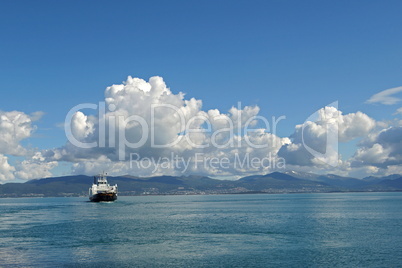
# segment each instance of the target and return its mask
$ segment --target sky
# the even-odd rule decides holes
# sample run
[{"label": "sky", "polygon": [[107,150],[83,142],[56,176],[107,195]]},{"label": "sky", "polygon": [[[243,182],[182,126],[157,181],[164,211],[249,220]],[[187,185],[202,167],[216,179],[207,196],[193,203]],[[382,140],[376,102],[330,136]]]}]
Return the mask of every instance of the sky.
[{"label": "sky", "polygon": [[[270,172],[283,167],[261,166],[234,166],[236,159],[271,157],[285,162],[287,170],[321,173],[333,173],[345,176],[380,176],[402,172],[402,102],[402,33],[401,1],[159,1],[17,1],[0,1],[0,77],[2,97],[0,101],[0,182],[19,182],[44,177],[77,174],[92,175],[105,169],[114,175],[128,174],[137,176],[198,174],[224,178],[232,178]],[[106,138],[115,137],[115,141],[95,148],[79,148],[71,143],[65,131],[66,117],[71,109],[77,105],[88,103],[100,106],[101,102],[114,105],[116,110],[105,112]],[[187,121],[195,117],[193,128],[204,129],[210,125],[209,133],[191,133],[178,124],[178,116],[171,110],[156,113],[155,139],[163,143],[183,135],[184,140],[168,148],[154,148],[149,140],[137,148],[122,148],[123,138],[135,143],[145,134],[137,122],[128,122],[122,138],[120,128],[109,131],[112,117],[137,115],[150,120],[150,108],[154,103],[178,107]],[[102,119],[97,110],[88,107],[71,116],[71,131],[76,139],[86,143],[99,141]],[[206,158],[228,159],[228,166],[191,165],[185,170],[177,165],[178,159],[193,162],[196,152]],[[336,124],[339,153],[327,152],[329,126]],[[201,144],[211,144],[216,137],[226,148],[195,148]],[[229,121],[239,123],[240,129],[232,128],[234,133],[223,130]],[[248,120],[257,131],[244,134],[244,127]],[[272,117],[285,119],[279,120],[274,134]],[[166,166],[143,164],[158,160]],[[251,146],[246,141],[250,138],[261,147]],[[130,167],[129,154],[138,160]],[[304,124],[313,113],[315,122]],[[231,139],[244,141],[232,147]],[[259,118],[266,118],[270,125],[266,126]],[[314,154],[306,148],[305,144],[314,151],[325,155]]]}]

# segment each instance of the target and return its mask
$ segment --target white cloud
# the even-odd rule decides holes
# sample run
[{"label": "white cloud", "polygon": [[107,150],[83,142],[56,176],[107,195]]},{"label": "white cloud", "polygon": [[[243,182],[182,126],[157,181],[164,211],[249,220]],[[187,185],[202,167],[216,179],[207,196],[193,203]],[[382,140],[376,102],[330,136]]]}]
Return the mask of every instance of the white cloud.
[{"label": "white cloud", "polygon": [[19,142],[31,136],[35,128],[32,124],[32,119],[26,114],[22,112],[16,111],[6,112],[0,111],[0,153],[5,154],[16,155],[20,156],[26,154],[27,150],[22,146],[21,146]]},{"label": "white cloud", "polygon": [[390,148],[385,148],[380,144],[376,143],[371,146],[372,147],[366,148],[359,148],[356,152],[354,158],[355,161],[360,161],[362,165],[373,164],[380,164],[385,162],[388,158],[391,151]]},{"label": "white cloud", "polygon": [[[292,143],[283,146],[279,152],[279,156],[284,157],[288,164],[292,165],[318,167],[321,166],[327,166],[328,163],[337,163],[337,165],[342,165],[342,161],[338,157],[337,151],[326,152],[329,144],[327,144],[328,130],[333,127],[338,130],[338,142],[347,142],[359,137],[365,137],[376,126],[376,122],[372,118],[361,112],[353,113],[342,115],[342,112],[334,107],[326,107],[318,110],[318,119],[314,122],[308,121],[301,125],[296,125],[295,133],[291,135]],[[320,154],[324,154],[327,159],[323,163],[322,159],[314,156],[306,149],[306,145]]]},{"label": "white cloud", "polygon": [[12,180],[15,178],[14,174],[15,168],[8,163],[8,157],[2,154],[0,154],[0,181],[5,181]]},{"label": "white cloud", "polygon": [[387,105],[391,105],[396,104],[396,103],[401,101],[401,98],[391,96],[398,93],[402,91],[402,85],[401,87],[397,87],[385,90],[371,96],[366,102],[369,103],[379,103]]},{"label": "white cloud", "polygon": [[399,108],[398,108],[394,114],[394,115],[401,114],[402,114],[402,107],[401,107]]},{"label": "white cloud", "polygon": [[31,117],[32,122],[40,120],[44,115],[45,113],[41,111],[38,111],[34,112],[30,114],[30,119]]},{"label": "white cloud", "polygon": [[58,166],[58,161],[45,161],[45,159],[40,152],[36,152],[31,158],[16,164],[15,168],[16,170],[14,174],[16,178],[24,180],[28,180],[32,179],[41,178],[52,177],[52,173],[49,171]]},{"label": "white cloud", "polygon": [[361,166],[370,165],[385,169],[391,166],[398,165],[402,164],[402,127],[391,127],[382,130],[372,135],[366,139],[362,141],[360,145],[362,147],[357,150],[355,154],[350,161],[353,166]]},{"label": "white cloud", "polygon": [[[42,152],[48,161],[68,161],[74,163],[74,173],[90,174],[99,172],[102,166],[107,168],[110,174],[140,174],[144,176],[159,174],[179,174],[183,172],[213,175],[219,174],[230,175],[248,171],[245,165],[235,165],[235,158],[239,157],[242,161],[245,157],[253,158],[276,157],[277,152],[282,145],[289,142],[289,138],[280,138],[268,132],[268,126],[257,127],[259,106],[232,107],[226,114],[216,109],[202,111],[202,101],[194,98],[187,100],[182,92],[175,94],[168,88],[161,77],[151,77],[148,82],[142,79],[128,77],[127,81],[119,85],[113,85],[105,89],[105,99],[106,113],[99,118],[90,117],[80,111],[73,116],[71,125],[74,136],[84,142],[99,142],[99,134],[105,135],[105,146],[99,146],[89,149],[83,149],[68,143],[63,147]],[[132,153],[140,155],[141,159],[166,160],[173,155],[192,164],[186,167],[173,165],[176,160],[169,160],[172,164],[163,166],[151,164],[148,168],[136,169],[129,165],[129,158]],[[230,165],[223,167],[207,166],[194,163],[196,154],[201,155],[203,159],[211,159],[216,157],[230,160]],[[267,172],[269,167],[260,167],[255,166],[249,168],[248,172],[258,171]],[[140,146],[124,146],[130,143],[140,143],[143,136],[147,137]],[[151,143],[158,145],[172,144],[165,148],[158,148]],[[250,131],[246,133],[240,131],[247,125]],[[125,161],[119,161],[122,151]],[[104,122],[106,131],[104,133],[101,122]]]},{"label": "white cloud", "polygon": [[[44,150],[40,153],[29,152],[20,145],[20,141],[29,137],[35,129],[31,122],[39,119],[42,114],[38,113],[29,116],[20,112],[1,112],[0,135],[1,168],[4,172],[3,180],[16,178],[27,179],[52,176],[51,171],[61,160],[73,163],[73,173],[93,175],[104,170],[113,175],[131,174],[139,176],[197,174],[212,176],[239,176],[256,173],[260,174],[274,171],[278,166],[250,164],[251,159],[269,159],[274,162],[284,159],[288,169],[305,170],[321,173],[328,171],[344,176],[357,170],[382,172],[388,166],[397,165],[402,158],[402,146],[398,145],[402,132],[397,131],[391,135],[389,128],[378,133],[378,129],[385,126],[361,112],[351,113],[344,115],[335,107],[325,107],[317,112],[316,120],[312,120],[296,126],[294,134],[289,138],[281,138],[270,132],[273,128],[259,117],[260,108],[257,106],[233,107],[226,112],[215,109],[202,111],[202,101],[194,98],[185,99],[185,94],[180,92],[176,94],[169,89],[161,77],[151,77],[148,82],[143,79],[128,77],[127,81],[119,85],[113,85],[105,89],[105,102],[106,113],[99,117],[86,114],[83,110],[77,112],[72,116],[71,131],[76,139],[85,143],[99,143],[96,147],[87,149],[78,147],[69,142],[60,148]],[[338,142],[348,142],[357,138],[365,138],[353,158],[348,161],[339,159],[336,151],[332,151],[325,156],[338,164],[338,168],[333,168],[322,162],[320,157],[314,156],[306,149],[305,145],[320,153],[326,153],[328,128],[336,125]],[[390,95],[402,91],[402,87],[381,92],[373,96],[368,102],[390,103],[396,99]],[[6,154],[25,155],[26,159],[12,166],[8,163]],[[209,163],[223,159],[229,162],[223,166]],[[130,153],[139,156],[138,161],[130,162]],[[156,145],[170,144],[170,146],[158,148]],[[142,143],[138,146],[129,146],[136,143]],[[244,132],[246,125],[250,131]],[[202,157],[197,162],[196,155]],[[101,142],[100,137],[104,137],[104,143]]]},{"label": "white cloud", "polygon": [[[57,162],[53,161],[47,162],[40,152],[35,153],[33,149],[27,149],[21,145],[21,141],[30,137],[37,128],[31,122],[38,120],[43,116],[43,112],[36,112],[29,115],[19,111],[14,111],[8,112],[0,111],[0,181],[8,181],[16,179],[28,180],[29,179],[46,177],[51,176],[50,170],[56,166],[57,166]],[[18,162],[14,164],[9,164],[9,159],[7,155],[17,156],[21,156],[25,158],[22,162]]]},{"label": "white cloud", "polygon": [[79,140],[81,140],[87,137],[94,132],[94,122],[87,116],[82,113],[82,112],[78,111],[73,115],[71,124],[72,134]]},{"label": "white cloud", "polygon": [[398,174],[402,174],[402,166],[400,165],[389,165],[385,171],[384,174],[385,176],[389,175]]},{"label": "white cloud", "polygon": [[[288,168],[302,170],[307,169],[322,173],[328,171],[345,176],[356,169],[368,171],[378,169],[378,162],[389,161],[391,152],[387,146],[377,141],[378,131],[374,130],[381,127],[381,122],[377,122],[362,112],[344,114],[335,107],[326,107],[317,111],[316,121],[308,121],[301,125],[297,125],[294,134],[289,138],[281,138],[269,132],[270,126],[261,126],[262,121],[258,122],[258,115],[260,110],[259,106],[232,107],[227,113],[214,109],[206,111],[202,110],[202,101],[192,98],[187,100],[182,92],[175,94],[169,89],[161,77],[151,77],[148,82],[142,79],[129,77],[123,84],[110,86],[105,91],[105,101],[106,113],[99,118],[87,115],[80,111],[73,116],[71,125],[74,136],[84,142],[99,142],[99,135],[103,131],[100,122],[105,122],[104,145],[89,149],[83,149],[75,146],[68,142],[65,146],[42,152],[47,162],[58,161],[73,162],[73,173],[90,175],[105,170],[114,175],[129,174],[144,176],[168,174],[177,175],[192,173],[213,176],[236,176],[255,173],[266,173],[274,170],[277,166],[261,166],[239,165],[239,161],[254,159],[265,159],[269,156],[275,162],[283,157]],[[365,138],[366,144],[361,143],[352,161],[342,160],[335,150],[325,155],[339,166],[334,168],[322,162],[321,158],[313,155],[305,148],[305,144],[320,153],[325,153],[328,130],[332,126],[336,126],[338,141],[345,143],[357,138]],[[215,158],[228,160],[229,164],[224,167],[202,163]],[[133,148],[126,144],[139,142],[144,135],[148,138],[140,146]],[[140,158],[130,164],[130,154],[137,154]],[[165,148],[156,148],[151,142],[158,145],[172,144]],[[195,154],[202,155],[201,163],[196,163]],[[247,125],[252,131],[245,133],[243,128]],[[123,155],[124,161],[119,161],[119,155]],[[143,118],[142,122],[133,116]],[[126,122],[122,127],[120,119]],[[180,165],[181,161],[188,162]]]},{"label": "white cloud", "polygon": [[340,142],[346,142],[354,139],[360,137],[365,137],[376,125],[375,120],[371,118],[362,112],[359,111],[355,113],[350,113],[343,116],[341,114],[338,119],[339,127],[339,138]]}]

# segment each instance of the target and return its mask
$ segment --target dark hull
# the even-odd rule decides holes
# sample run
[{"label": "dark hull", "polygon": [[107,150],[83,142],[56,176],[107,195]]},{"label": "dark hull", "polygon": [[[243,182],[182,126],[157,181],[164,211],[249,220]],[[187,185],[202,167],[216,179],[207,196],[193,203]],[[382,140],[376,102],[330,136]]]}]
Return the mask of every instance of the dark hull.
[{"label": "dark hull", "polygon": [[90,201],[95,202],[103,202],[114,201],[118,198],[117,197],[116,193],[99,193],[90,197],[89,196]]}]

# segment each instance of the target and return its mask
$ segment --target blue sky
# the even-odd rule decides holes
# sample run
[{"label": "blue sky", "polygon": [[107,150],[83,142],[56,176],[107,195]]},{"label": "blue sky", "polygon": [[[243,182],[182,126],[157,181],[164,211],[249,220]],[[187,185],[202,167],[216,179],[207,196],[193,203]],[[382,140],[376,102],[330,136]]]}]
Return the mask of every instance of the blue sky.
[{"label": "blue sky", "polygon": [[[401,115],[393,115],[400,106],[365,103],[373,95],[384,90],[401,86],[402,68],[401,1],[108,1],[4,1],[0,3],[1,11],[0,76],[3,96],[0,100],[0,111],[18,111],[28,114],[41,110],[45,114],[33,124],[38,127],[31,136],[21,141],[24,146],[44,150],[63,146],[67,141],[61,125],[69,109],[80,103],[97,103],[103,100],[105,88],[113,84],[121,84],[129,75],[147,80],[153,76],[161,76],[173,93],[184,92],[187,99],[194,98],[202,100],[203,110],[218,109],[224,113],[241,101],[243,106],[259,105],[261,115],[265,117],[287,115],[277,133],[281,137],[291,136],[297,124],[301,124],[310,114],[334,101],[339,101],[339,109],[345,114],[360,111],[378,121],[391,120]],[[347,146],[341,145],[344,154],[352,156],[355,151],[358,137]],[[11,159],[16,156],[5,153]]]}]

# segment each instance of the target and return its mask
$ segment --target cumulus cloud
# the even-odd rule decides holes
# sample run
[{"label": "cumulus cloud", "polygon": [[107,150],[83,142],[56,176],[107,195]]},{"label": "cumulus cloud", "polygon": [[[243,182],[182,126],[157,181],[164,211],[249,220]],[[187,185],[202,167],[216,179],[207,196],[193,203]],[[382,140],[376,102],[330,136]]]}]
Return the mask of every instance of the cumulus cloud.
[{"label": "cumulus cloud", "polygon": [[[308,118],[304,124],[297,125],[293,134],[289,137],[279,137],[273,132],[278,121],[270,122],[260,115],[260,107],[237,105],[226,111],[216,109],[204,110],[202,101],[194,98],[186,99],[183,92],[174,93],[167,86],[161,77],[151,77],[148,81],[138,78],[128,77],[127,81],[105,88],[105,99],[99,103],[70,110],[66,126],[70,134],[68,142],[64,146],[39,152],[25,148],[20,142],[32,136],[36,128],[33,122],[41,118],[44,113],[38,112],[28,115],[19,111],[4,112],[0,111],[0,181],[19,179],[26,180],[52,176],[51,170],[61,161],[72,163],[72,173],[92,175],[106,170],[111,175],[130,174],[140,176],[197,174],[211,176],[242,176],[252,174],[263,174],[282,168],[321,173],[329,172],[344,175],[359,173],[368,173],[384,174],[399,170],[402,163],[402,129],[400,121],[384,122],[377,122],[362,112],[344,114],[335,107],[329,106],[321,109]],[[357,138],[363,138],[352,159],[342,160],[337,152],[337,142],[346,143]],[[381,92],[372,96],[367,102],[372,103],[394,104],[400,100],[392,95],[402,91],[402,86]],[[25,158],[19,161],[13,158],[11,162],[9,156],[16,156]],[[94,109],[93,113],[87,113],[87,109]],[[402,108],[398,108],[397,113],[402,113]]]},{"label": "cumulus cloud", "polygon": [[20,144],[21,141],[31,136],[35,128],[32,124],[32,120],[30,116],[22,112],[16,111],[6,112],[0,111],[0,153],[4,154],[8,154],[18,156],[26,154],[27,150]]},{"label": "cumulus cloud", "polygon": [[356,151],[354,159],[364,164],[380,164],[387,160],[390,153],[391,152],[389,148],[384,148],[381,144],[377,143],[376,143],[371,146],[372,147],[366,148],[360,148]]},{"label": "cumulus cloud", "polygon": [[379,103],[387,105],[391,105],[395,104],[400,101],[401,101],[401,98],[396,97],[392,96],[402,91],[402,85],[401,87],[397,87],[385,90],[375,94],[372,96],[365,102],[370,103]]},{"label": "cumulus cloud", "polygon": [[337,151],[338,142],[347,142],[356,138],[366,136],[376,126],[376,122],[364,113],[360,112],[343,115],[341,111],[334,107],[326,107],[316,111],[317,119],[314,121],[307,121],[303,124],[297,125],[294,134],[291,135],[292,143],[287,144],[282,147],[279,152],[279,156],[284,157],[289,165],[294,165],[315,167],[329,164],[333,166],[338,166],[342,164]]},{"label": "cumulus cloud", "polygon": [[359,137],[363,137],[369,133],[376,125],[376,121],[365,114],[361,112],[357,112],[355,113],[351,113],[344,115],[340,114],[338,118],[339,140],[341,142],[346,142]]},{"label": "cumulus cloud", "polygon": [[14,174],[18,179],[27,180],[39,178],[44,178],[52,176],[51,170],[59,165],[57,161],[45,161],[45,159],[40,152],[36,152],[32,157],[21,162],[16,164],[15,169],[16,167]]},{"label": "cumulus cloud", "polygon": [[[96,144],[96,146],[81,147],[70,141],[60,148],[43,151],[44,162],[65,161],[73,163],[73,174],[92,174],[107,170],[110,175],[130,174],[138,176],[195,174],[219,176],[234,176],[257,173],[266,173],[278,169],[278,162],[283,161],[287,168],[303,170],[312,168],[317,171],[330,170],[334,173],[345,175],[353,169],[357,161],[368,162],[366,170],[372,170],[378,168],[375,164],[389,158],[390,152],[388,147],[382,144],[372,148],[362,144],[355,155],[354,162],[341,160],[337,150],[337,142],[345,143],[358,138],[375,141],[378,137],[375,129],[380,126],[377,122],[362,112],[344,114],[335,107],[329,106],[319,110],[303,124],[296,126],[295,131],[290,137],[279,137],[270,131],[274,122],[268,122],[259,115],[260,110],[258,106],[233,107],[226,112],[216,109],[202,110],[202,101],[194,98],[186,99],[184,92],[173,93],[167,86],[161,77],[152,77],[147,81],[137,78],[128,77],[127,81],[106,88],[104,102],[99,103],[97,109],[101,112],[96,116],[87,115],[81,110],[74,113],[69,124],[73,138],[84,144]],[[250,163],[255,160],[263,161],[257,166]],[[330,134],[336,133],[336,140]]]},{"label": "cumulus cloud", "polygon": [[[35,153],[34,149],[26,149],[20,142],[32,136],[37,127],[33,125],[33,122],[38,120],[43,116],[44,112],[35,112],[29,115],[19,111],[10,111],[8,112],[0,111],[0,181],[7,181],[16,179],[29,180],[27,179],[47,177],[51,175],[50,170],[58,165],[56,161],[46,161],[39,151]],[[12,156],[23,157],[25,160],[11,164],[8,156]]]},{"label": "cumulus cloud", "polygon": [[[51,176],[51,170],[61,161],[72,162],[72,173],[93,175],[104,170],[113,175],[131,174],[139,176],[197,174],[213,176],[240,176],[254,173],[259,174],[271,172],[278,169],[278,162],[283,161],[288,169],[321,171],[328,170],[341,175],[346,175],[354,170],[373,171],[379,172],[385,166],[396,166],[402,158],[399,154],[402,150],[399,144],[400,133],[398,128],[386,129],[381,132],[375,131],[382,125],[362,112],[344,114],[335,107],[329,106],[319,110],[303,124],[295,126],[295,132],[289,137],[279,137],[270,131],[275,129],[274,122],[269,122],[259,114],[260,110],[259,106],[247,106],[243,107],[239,104],[225,112],[217,109],[202,110],[202,101],[194,98],[186,99],[183,92],[174,93],[167,86],[161,77],[151,77],[148,81],[138,78],[128,77],[127,81],[105,88],[105,98],[99,104],[80,108],[72,112],[66,125],[71,135],[69,140],[64,146],[35,153],[27,150],[20,145],[20,141],[31,136],[35,128],[31,123],[41,117],[42,113],[33,114],[29,116],[20,112],[1,112],[0,135],[3,139],[0,143],[1,165],[3,180],[17,178],[26,180],[34,178]],[[365,137],[352,159],[345,161],[341,160],[337,151],[337,142],[345,143],[361,137]],[[402,91],[402,87],[381,92],[373,96],[368,102],[390,103],[397,100],[392,95]],[[13,166],[8,163],[7,154],[26,156],[25,160],[18,162]],[[98,111],[87,114],[85,109],[93,109]]]},{"label": "cumulus cloud", "polygon": [[352,166],[359,166],[370,165],[384,169],[386,169],[392,166],[398,165],[402,164],[402,127],[398,126],[399,127],[390,127],[386,129],[380,131],[376,133],[369,138],[362,141],[359,148],[351,160]]},{"label": "cumulus cloud", "polygon": [[5,181],[12,180],[15,178],[14,174],[15,168],[8,163],[8,157],[2,154],[0,154],[0,181]]},{"label": "cumulus cloud", "polygon": [[[107,167],[109,174],[140,174],[146,176],[160,174],[180,174],[184,172],[210,175],[215,174],[230,175],[245,171],[252,172],[265,172],[273,168],[266,163],[260,167],[241,164],[249,159],[258,158],[277,157],[277,152],[283,144],[289,143],[289,139],[277,137],[274,133],[270,133],[268,124],[273,123],[264,121],[258,114],[260,110],[258,106],[233,107],[226,113],[213,109],[206,111],[202,110],[202,101],[194,98],[185,99],[185,94],[181,92],[175,94],[166,85],[161,77],[151,77],[148,82],[142,79],[129,77],[124,83],[107,87],[105,91],[105,101],[99,105],[98,109],[106,111],[95,117],[85,115],[82,111],[78,111],[72,116],[69,125],[74,138],[78,141],[87,144],[97,144],[90,148],[82,148],[70,140],[65,146],[43,152],[43,156],[49,161],[68,161],[74,163],[73,169],[75,173],[93,174]],[[209,161],[216,158],[230,161],[223,167],[209,164],[205,165],[198,161]],[[134,164],[130,162],[130,157],[134,154],[139,157]],[[236,156],[241,163],[236,163]]]},{"label": "cumulus cloud", "polygon": [[74,114],[71,122],[72,126],[72,133],[78,140],[82,140],[87,137],[94,132],[94,122],[89,118],[92,118],[87,116],[82,113],[82,112],[79,111]]}]

